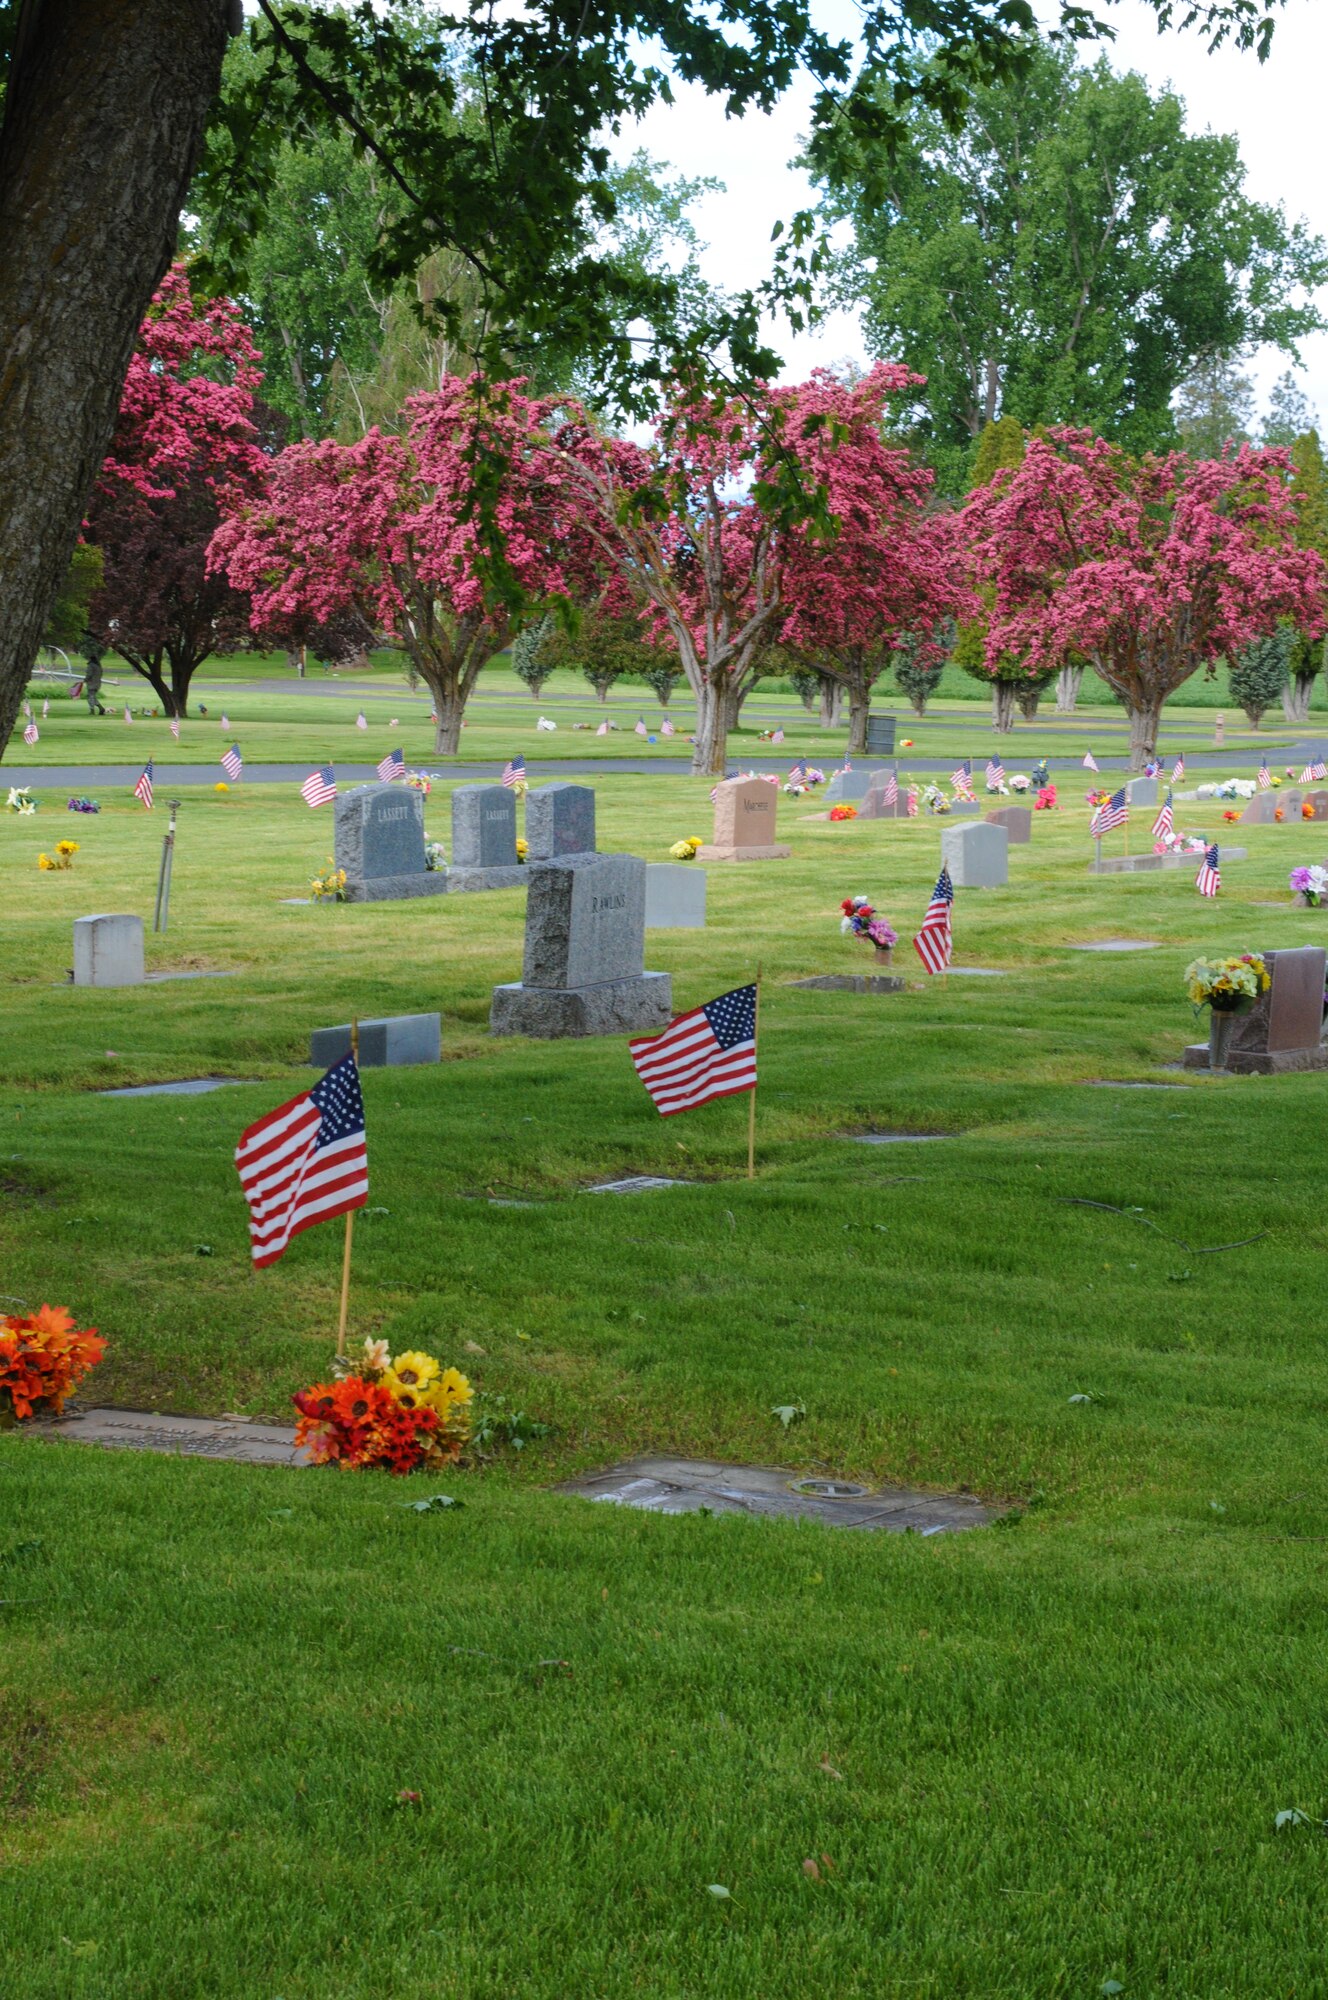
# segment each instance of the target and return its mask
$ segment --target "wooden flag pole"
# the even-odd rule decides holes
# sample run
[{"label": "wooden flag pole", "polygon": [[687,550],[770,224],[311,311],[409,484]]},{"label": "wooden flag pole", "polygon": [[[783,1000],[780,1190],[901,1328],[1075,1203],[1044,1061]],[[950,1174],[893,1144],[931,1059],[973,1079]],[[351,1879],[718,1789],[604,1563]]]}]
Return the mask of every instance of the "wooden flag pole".
[{"label": "wooden flag pole", "polygon": [[[350,1279],[354,1209],[348,1209],[345,1218],[345,1227],[338,1335],[336,1354],[338,1360],[345,1360],[349,1285]],[[353,1017],[351,1025],[351,1054],[358,1070],[358,1017]]]},{"label": "wooden flag pole", "polygon": [[[749,1095],[748,1153],[747,1178],[752,1181],[755,1177],[754,1159],[755,1137],[756,1090],[755,1083]],[[759,1020],[761,977],[761,966],[758,962],[755,985],[754,1032],[755,1057],[759,1063]]]}]

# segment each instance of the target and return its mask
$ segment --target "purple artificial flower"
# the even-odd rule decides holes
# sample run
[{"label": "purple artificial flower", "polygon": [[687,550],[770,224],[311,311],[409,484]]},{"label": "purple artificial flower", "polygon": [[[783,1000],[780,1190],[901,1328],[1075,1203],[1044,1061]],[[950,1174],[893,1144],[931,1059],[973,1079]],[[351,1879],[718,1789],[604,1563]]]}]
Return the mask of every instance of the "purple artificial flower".
[{"label": "purple artificial flower", "polygon": [[1289,885],[1293,891],[1304,893],[1311,887],[1311,877],[1309,867],[1301,866],[1292,870],[1289,879]]}]

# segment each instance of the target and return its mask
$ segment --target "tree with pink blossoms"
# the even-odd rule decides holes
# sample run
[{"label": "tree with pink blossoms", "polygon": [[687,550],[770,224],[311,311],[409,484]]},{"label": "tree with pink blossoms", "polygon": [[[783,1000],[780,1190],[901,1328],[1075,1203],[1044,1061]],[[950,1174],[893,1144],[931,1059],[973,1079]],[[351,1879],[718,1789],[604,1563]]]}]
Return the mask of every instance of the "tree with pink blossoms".
[{"label": "tree with pink blossoms", "polygon": [[[595,537],[638,601],[672,642],[697,706],[693,772],[723,774],[729,730],[790,605],[787,592],[822,560],[831,590],[842,592],[870,559],[864,541],[893,547],[902,522],[916,520],[930,479],[883,436],[889,396],[920,381],[903,367],[881,362],[855,384],[819,370],[803,385],[758,390],[723,402],[681,393],[659,423],[654,450],[603,437],[587,422],[568,421],[558,443],[580,469]],[[809,585],[799,587],[810,618]]]},{"label": "tree with pink blossoms", "polygon": [[239,310],[226,299],[195,303],[183,265],[170,270],[152,301],[132,356],[112,443],[89,504],[85,537],[103,552],[103,582],[90,604],[89,628],[149,682],[169,715],[185,715],[191,676],[209,653],[241,642],[248,635],[248,600],[207,569],[208,545],[225,509],[261,492],[269,461],[259,433],[264,413],[255,396],[262,379],[259,356]]},{"label": "tree with pink blossoms", "polygon": [[1014,655],[1036,676],[1081,654],[1114,692],[1130,716],[1130,765],[1137,771],[1156,751],[1161,712],[1167,697],[1201,667],[1211,674],[1220,660],[1273,631],[1282,616],[1315,633],[1324,630],[1325,562],[1316,552],[1295,546],[1296,514],[1287,452],[1240,447],[1217,459],[1194,461],[1182,453],[1136,459],[1091,433],[1066,429],[1030,441],[1023,464],[972,495],[962,513],[975,582],[991,586],[992,607],[986,643],[989,668]]},{"label": "tree with pink blossoms", "polygon": [[310,618],[323,623],[353,610],[369,626],[394,636],[428,687],[436,705],[436,753],[456,754],[465,707],[482,667],[507,641],[517,609],[559,598],[578,599],[592,588],[597,549],[580,527],[580,485],[548,436],[553,404],[525,395],[519,381],[484,388],[478,378],[450,377],[437,390],[408,400],[404,435],[386,435],[375,428],[350,447],[331,442],[293,444],[275,460],[263,501],[240,509],[214,536],[211,564],[252,597],[254,629],[277,633]]}]

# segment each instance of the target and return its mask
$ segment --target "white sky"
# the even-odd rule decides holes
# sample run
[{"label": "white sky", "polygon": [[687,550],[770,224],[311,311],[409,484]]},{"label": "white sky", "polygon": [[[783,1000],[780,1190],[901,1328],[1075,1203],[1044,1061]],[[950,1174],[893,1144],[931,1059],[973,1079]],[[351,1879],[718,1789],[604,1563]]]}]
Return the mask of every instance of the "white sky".
[{"label": "white sky", "polygon": [[[1116,26],[1116,43],[1105,50],[1114,68],[1139,70],[1155,88],[1170,84],[1187,104],[1187,128],[1237,134],[1251,198],[1284,206],[1292,219],[1303,214],[1315,231],[1328,237],[1328,180],[1324,172],[1324,78],[1328,68],[1328,0],[1290,0],[1278,16],[1270,58],[1261,66],[1254,55],[1227,50],[1209,56],[1197,32],[1158,34],[1155,12],[1141,0],[1121,0],[1114,7],[1098,6]],[[803,79],[770,115],[727,121],[717,103],[698,88],[678,84],[674,106],[656,106],[614,149],[625,155],[639,146],[688,175],[714,176],[724,182],[727,193],[698,201],[692,214],[707,249],[701,263],[705,276],[731,290],[758,283],[770,271],[772,225],[813,201],[813,191],[803,175],[789,168],[808,121],[812,90]],[[785,355],[787,378],[800,379],[814,366],[867,355],[855,315],[835,313],[810,334],[796,335],[776,324],[767,329],[772,344]],[[1328,417],[1328,332],[1303,342],[1300,385],[1323,417]],[[819,0],[813,15],[826,31],[851,36],[855,19],[849,0]],[[1250,369],[1263,401],[1273,380],[1290,364],[1274,350],[1261,350]]]}]

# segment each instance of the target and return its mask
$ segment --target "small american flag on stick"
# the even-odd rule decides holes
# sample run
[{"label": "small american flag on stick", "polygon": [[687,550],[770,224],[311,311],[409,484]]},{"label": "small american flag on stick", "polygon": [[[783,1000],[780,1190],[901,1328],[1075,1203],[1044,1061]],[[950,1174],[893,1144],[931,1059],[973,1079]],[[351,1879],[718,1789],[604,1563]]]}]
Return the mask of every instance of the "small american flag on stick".
[{"label": "small american flag on stick", "polygon": [[667,1117],[721,1097],[756,1090],[756,987],[755,983],[730,991],[702,1007],[678,1016],[658,1035],[630,1040],[629,1048],[636,1071],[660,1114]]},{"label": "small american flag on stick", "polygon": [[220,719],[220,726],[223,732],[228,731],[229,727],[229,718],[224,712]]},{"label": "small american flag on stick", "polygon": [[234,1156],[250,1212],[251,1253],[255,1266],[267,1266],[281,1257],[295,1233],[366,1204],[368,1188],[365,1118],[356,1060],[350,1053],[331,1068],[316,1085],[245,1129]]},{"label": "small american flag on stick", "polygon": [[398,748],[389,752],[377,765],[377,777],[382,782],[389,782],[404,775],[405,767],[403,750]]},{"label": "small american flag on stick", "polygon": [[1320,781],[1328,776],[1328,767],[1322,758],[1316,758],[1305,766],[1301,774],[1300,783]]},{"label": "small american flag on stick", "polygon": [[634,725],[634,733],[641,737],[645,737],[649,734],[643,718],[639,717],[636,725]]},{"label": "small american flag on stick", "polygon": [[1174,762],[1171,777],[1171,783],[1173,787],[1183,782],[1185,773],[1184,752],[1178,754]]},{"label": "small american flag on stick", "polygon": [[1099,767],[1090,749],[1085,753],[1082,763],[1084,768],[1094,772],[1098,771]]},{"label": "small american flag on stick", "polygon": [[1169,790],[1151,829],[1153,840],[1169,839],[1174,834],[1174,820],[1172,795]]},{"label": "small american flag on stick", "polygon": [[1201,896],[1216,897],[1220,884],[1219,853],[1217,844],[1213,843],[1206,851],[1201,862],[1194,884]]},{"label": "small american flag on stick", "polygon": [[785,738],[785,733],[782,726],[775,729],[770,739],[773,744],[777,745],[782,744]]},{"label": "small american flag on stick", "polygon": [[301,795],[312,810],[336,798],[337,790],[333,766],[325,766],[311,773],[301,786]]},{"label": "small american flag on stick", "polygon": [[672,737],[675,733],[674,726],[669,718],[665,716],[662,721],[660,727],[660,733],[663,737],[668,738]]},{"label": "small american flag on stick", "polygon": [[132,724],[133,718],[130,707],[126,704],[123,710],[123,719],[126,724]]},{"label": "small american flag on stick", "polygon": [[599,723],[595,733],[599,736],[607,735],[609,732],[609,722],[607,718]]},{"label": "small american flag on stick", "polygon": [[954,770],[951,775],[951,781],[954,788],[962,795],[971,794],[972,788],[972,772],[970,759],[965,758]]},{"label": "small american flag on stick", "polygon": [[1258,788],[1263,790],[1272,788],[1272,777],[1265,754],[1257,775]]},{"label": "small american flag on stick", "polygon": [[930,976],[947,970],[952,954],[952,934],[951,911],[954,899],[953,885],[947,868],[943,864],[919,933],[913,939],[914,946]]},{"label": "small american flag on stick", "polygon": [[30,747],[34,746],[39,740],[39,732],[35,721],[30,719],[25,726],[23,733],[23,741]]},{"label": "small american flag on stick", "polygon": [[174,740],[178,741],[180,737],[180,722],[178,716],[172,716],[169,724],[170,732]]},{"label": "small american flag on stick", "polygon": [[887,775],[884,790],[884,803],[892,808],[897,806],[899,793],[897,774],[892,769]]},{"label": "small american flag on stick", "polygon": [[1005,784],[1006,780],[1003,762],[997,754],[988,760],[986,771],[986,782],[989,787],[997,787]]},{"label": "small american flag on stick", "polygon": [[145,808],[151,811],[153,804],[153,764],[150,758],[134,788],[134,795],[139,798]]},{"label": "small american flag on stick", "polygon": [[222,755],[220,762],[228,780],[235,782],[241,778],[243,762],[238,744],[233,744],[231,748]]},{"label": "small american flag on stick", "polygon": [[504,786],[512,787],[526,779],[526,768],[523,754],[519,753],[507,762],[502,773],[501,781]]},{"label": "small american flag on stick", "polygon": [[1128,818],[1128,807],[1126,791],[1123,787],[1098,807],[1090,824],[1090,834],[1096,839],[1126,822]]},{"label": "small american flag on stick", "polygon": [[360,730],[367,730],[368,726],[367,719],[363,711],[357,713],[355,726]]}]

